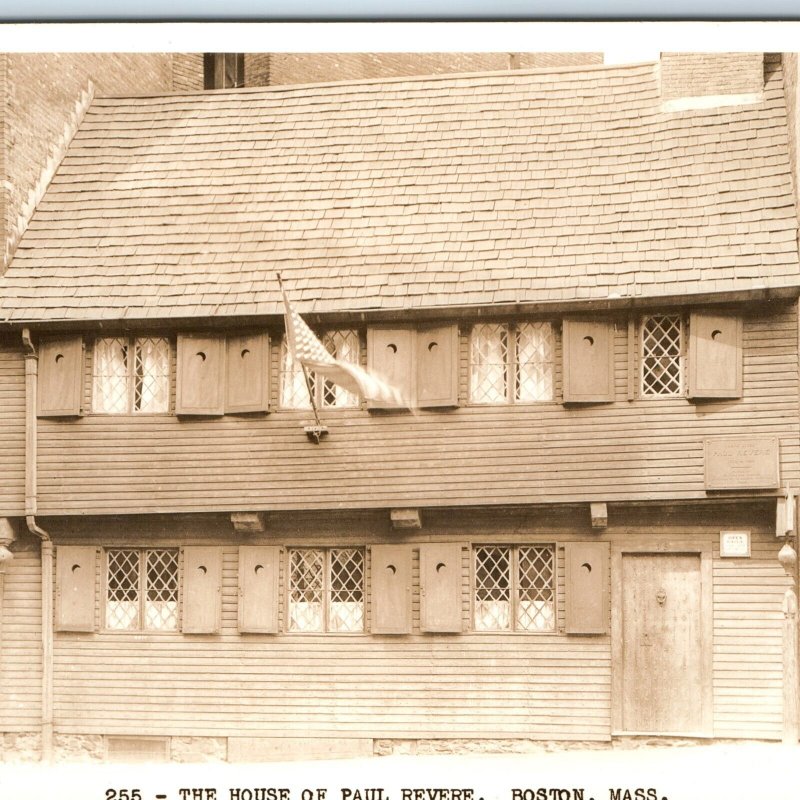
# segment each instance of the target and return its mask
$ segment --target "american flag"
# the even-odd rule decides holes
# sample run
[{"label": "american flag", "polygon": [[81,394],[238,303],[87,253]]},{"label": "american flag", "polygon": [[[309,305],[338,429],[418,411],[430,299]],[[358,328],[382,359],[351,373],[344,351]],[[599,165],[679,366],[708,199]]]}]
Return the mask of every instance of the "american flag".
[{"label": "american flag", "polygon": [[355,364],[336,359],[319,340],[291,305],[284,289],[281,287],[285,310],[285,321],[289,351],[294,361],[301,364],[315,373],[350,392],[359,394],[366,399],[407,408],[411,405],[399,389],[391,385],[385,380]]}]

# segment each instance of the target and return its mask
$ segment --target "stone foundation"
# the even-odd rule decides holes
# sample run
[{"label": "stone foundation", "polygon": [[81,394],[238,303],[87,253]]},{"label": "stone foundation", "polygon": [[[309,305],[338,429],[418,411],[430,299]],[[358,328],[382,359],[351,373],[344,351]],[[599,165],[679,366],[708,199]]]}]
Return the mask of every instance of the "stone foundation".
[{"label": "stone foundation", "polygon": [[7,762],[39,762],[41,757],[41,736],[37,733],[5,733],[0,735],[0,760]]},{"label": "stone foundation", "polygon": [[500,754],[509,753],[516,754],[539,753],[569,749],[592,750],[610,749],[611,742],[582,741],[578,742],[558,742],[523,739],[424,739],[420,740],[404,739],[375,739],[373,751],[375,755],[399,755],[466,754]]},{"label": "stone foundation", "polygon": [[54,738],[54,762],[101,762],[105,760],[105,744],[103,735],[78,735],[56,734]]},{"label": "stone foundation", "polygon": [[172,737],[170,744],[170,750],[171,760],[175,762],[188,763],[221,762],[227,760],[227,738],[221,737]]},{"label": "stone foundation", "polygon": [[375,756],[396,755],[469,754],[498,754],[509,753],[520,754],[554,752],[573,750],[626,750],[648,748],[690,747],[714,744],[730,744],[739,743],[743,740],[712,738],[714,739],[694,738],[633,736],[616,738],[606,741],[548,741],[521,739],[425,739],[421,740],[409,739],[375,739],[373,749]]}]

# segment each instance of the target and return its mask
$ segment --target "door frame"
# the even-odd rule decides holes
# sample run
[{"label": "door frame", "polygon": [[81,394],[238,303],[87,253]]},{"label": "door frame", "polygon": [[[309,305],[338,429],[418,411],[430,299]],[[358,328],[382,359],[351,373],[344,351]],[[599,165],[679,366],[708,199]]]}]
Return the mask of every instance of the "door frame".
[{"label": "door frame", "polygon": [[623,596],[622,559],[625,554],[683,554],[700,556],[700,629],[702,637],[701,698],[701,730],[689,734],[676,732],[675,736],[713,737],[713,575],[712,544],[709,540],[694,543],[649,535],[633,538],[629,541],[613,543],[611,555],[611,581],[612,731],[613,736],[649,735],[656,736],[670,736],[670,732],[628,731],[623,729],[623,631],[622,600]]}]

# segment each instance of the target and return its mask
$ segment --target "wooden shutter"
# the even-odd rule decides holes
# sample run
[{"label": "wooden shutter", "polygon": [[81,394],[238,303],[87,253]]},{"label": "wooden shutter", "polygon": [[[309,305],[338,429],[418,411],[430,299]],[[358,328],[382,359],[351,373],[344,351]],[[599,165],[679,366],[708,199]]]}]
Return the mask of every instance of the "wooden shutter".
[{"label": "wooden shutter", "polygon": [[591,321],[571,319],[563,319],[563,398],[565,403],[583,403],[612,402],[614,398],[614,333],[613,324],[609,321]]},{"label": "wooden shutter", "polygon": [[695,398],[736,398],[742,396],[742,317],[730,314],[694,312],[690,314],[689,332],[690,336],[688,361],[689,371],[689,396]]},{"label": "wooden shutter", "polygon": [[431,544],[420,545],[420,630],[427,632],[461,632],[463,628],[462,605],[462,544]]},{"label": "wooden shutter", "polygon": [[226,394],[225,411],[229,413],[240,413],[266,411],[268,407],[269,387],[268,350],[268,336],[264,333],[242,336],[229,336],[227,340],[226,375]]},{"label": "wooden shutter", "polygon": [[418,404],[422,407],[452,407],[458,405],[458,329],[456,324],[442,326],[421,328],[416,331],[416,380]]},{"label": "wooden shutter", "polygon": [[411,633],[411,547],[407,545],[372,545],[371,550],[371,606],[372,618],[371,627],[372,633],[385,634],[404,634]]},{"label": "wooden shutter", "polygon": [[[414,397],[415,386],[414,375],[414,338],[412,329],[396,328],[369,328],[367,333],[368,367],[410,398]],[[369,408],[388,408],[395,407],[388,403],[370,401]]]},{"label": "wooden shutter", "polygon": [[183,550],[183,624],[182,628],[184,633],[216,633],[220,630],[221,598],[222,551],[220,547],[187,546]]},{"label": "wooden shutter", "polygon": [[609,544],[602,542],[577,542],[565,544],[565,562],[566,566],[565,585],[565,609],[566,613],[565,632],[575,634],[604,634],[608,632],[609,612],[609,578],[608,574],[609,552]]},{"label": "wooden shutter", "polygon": [[224,391],[223,387],[224,365],[224,338],[219,336],[179,335],[177,343],[177,380],[176,413],[182,415],[221,415],[224,411]]},{"label": "wooden shutter", "polygon": [[58,546],[56,553],[56,615],[55,626],[57,631],[73,631],[90,632],[95,630],[96,576],[97,548],[90,546]]},{"label": "wooden shutter", "polygon": [[83,380],[83,341],[81,336],[43,337],[39,345],[38,368],[38,405],[37,412],[39,417],[52,417],[77,416],[81,415]]},{"label": "wooden shutter", "polygon": [[239,631],[245,633],[278,633],[278,580],[281,548],[277,546],[240,546],[239,551]]}]

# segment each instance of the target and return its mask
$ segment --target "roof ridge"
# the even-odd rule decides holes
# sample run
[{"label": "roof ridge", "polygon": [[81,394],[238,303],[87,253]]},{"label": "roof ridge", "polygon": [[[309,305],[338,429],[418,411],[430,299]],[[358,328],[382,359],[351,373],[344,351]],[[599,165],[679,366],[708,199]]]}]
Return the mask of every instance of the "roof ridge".
[{"label": "roof ridge", "polygon": [[122,95],[99,97],[98,101],[113,100],[180,97],[237,95],[265,93],[300,92],[307,89],[340,88],[414,82],[418,83],[481,78],[486,77],[499,77],[539,75],[572,74],[583,72],[625,71],[647,67],[655,67],[659,62],[653,61],[626,64],[602,64],[570,65],[525,69],[511,69],[474,72],[445,73],[430,75],[425,74],[389,77],[381,77],[299,84],[284,84],[228,89],[183,91],[179,92],[159,92],[131,95]]}]

